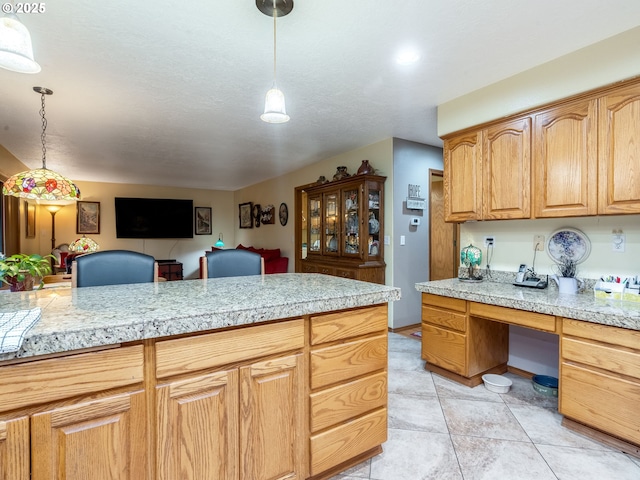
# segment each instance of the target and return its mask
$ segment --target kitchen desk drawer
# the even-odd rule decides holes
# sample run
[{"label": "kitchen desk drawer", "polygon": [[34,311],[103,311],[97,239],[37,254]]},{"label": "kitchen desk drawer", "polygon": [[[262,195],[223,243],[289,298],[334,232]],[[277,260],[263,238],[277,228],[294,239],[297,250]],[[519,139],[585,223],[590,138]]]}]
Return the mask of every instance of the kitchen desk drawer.
[{"label": "kitchen desk drawer", "polygon": [[463,376],[467,374],[466,369],[465,352],[466,348],[466,336],[449,330],[422,323],[422,358],[430,363]]},{"label": "kitchen desk drawer", "polygon": [[311,388],[316,389],[379,370],[387,369],[387,336],[386,331],[383,335],[362,339],[318,349],[310,353]]},{"label": "kitchen desk drawer", "polygon": [[561,369],[560,394],[560,413],[579,422],[636,444],[640,444],[640,419],[638,403],[640,396],[640,383],[614,377],[577,366],[563,363]]},{"label": "kitchen desk drawer", "polygon": [[422,293],[422,303],[424,304],[446,309],[454,310],[465,313],[467,304],[466,300],[459,299],[448,297],[425,293]]},{"label": "kitchen desk drawer", "polygon": [[380,407],[387,406],[387,372],[381,372],[317,392],[310,395],[311,421],[311,431],[316,432],[333,425],[343,423],[350,418],[353,418]]},{"label": "kitchen desk drawer", "polygon": [[490,320],[512,324],[554,333],[558,333],[556,326],[556,317],[552,315],[543,314],[504,307],[484,304],[474,302],[470,302],[470,315],[488,319]]},{"label": "kitchen desk drawer", "polygon": [[562,339],[561,357],[563,361],[567,361],[580,363],[612,372],[618,374],[635,378],[640,380],[640,352],[635,352],[605,344],[596,343],[591,341],[584,341],[580,339],[566,338]]},{"label": "kitchen desk drawer", "polygon": [[638,350],[640,354],[640,331],[631,330],[623,328],[583,321],[564,318],[562,330],[564,336],[574,336]]},{"label": "kitchen desk drawer", "polygon": [[360,336],[377,332],[383,332],[387,330],[387,305],[381,305],[379,306],[315,316],[311,317],[311,344],[315,345],[328,342]]},{"label": "kitchen desk drawer", "polygon": [[357,456],[387,441],[387,408],[382,408],[368,414],[311,437],[310,446],[311,462],[311,476],[316,475]]},{"label": "kitchen desk drawer", "polygon": [[457,313],[424,305],[422,307],[422,320],[431,324],[455,330],[464,333],[466,330],[466,315],[461,313]]}]

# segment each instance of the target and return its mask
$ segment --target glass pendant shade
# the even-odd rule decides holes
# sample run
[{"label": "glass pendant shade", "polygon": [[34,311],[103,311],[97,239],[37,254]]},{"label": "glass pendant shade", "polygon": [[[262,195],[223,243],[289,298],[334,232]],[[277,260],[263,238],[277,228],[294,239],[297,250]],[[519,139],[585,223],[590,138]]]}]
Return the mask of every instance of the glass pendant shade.
[{"label": "glass pendant shade", "polygon": [[41,71],[41,67],[34,59],[33,51],[30,34],[26,27],[23,25],[15,15],[10,14],[0,19],[0,67],[19,73],[37,73]]},{"label": "glass pendant shade", "polygon": [[265,108],[264,113],[259,117],[264,121],[268,123],[284,123],[289,121],[290,119],[286,112],[284,94],[278,89],[275,86],[267,92],[265,102]]},{"label": "glass pendant shade", "polygon": [[219,237],[218,241],[213,245],[217,248],[222,248],[224,247],[224,243],[222,238],[222,234],[220,232]]},{"label": "glass pendant shade", "polygon": [[93,240],[83,235],[82,237],[77,239],[70,244],[68,248],[70,253],[85,253],[94,252],[99,249],[99,245]]},{"label": "glass pendant shade", "polygon": [[44,168],[37,169],[21,172],[12,176],[5,181],[3,188],[3,195],[11,195],[28,199],[53,200],[78,200],[80,197],[80,192],[78,188],[72,181],[61,175],[51,170]]}]

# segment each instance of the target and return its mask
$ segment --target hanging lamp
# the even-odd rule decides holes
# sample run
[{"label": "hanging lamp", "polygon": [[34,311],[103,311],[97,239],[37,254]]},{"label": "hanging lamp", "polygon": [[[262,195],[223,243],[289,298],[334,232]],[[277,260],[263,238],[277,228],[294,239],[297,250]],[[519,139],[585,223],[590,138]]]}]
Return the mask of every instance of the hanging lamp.
[{"label": "hanging lamp", "polygon": [[222,248],[225,246],[223,241],[223,237],[222,233],[219,233],[219,238],[217,242],[213,245],[217,248]]},{"label": "hanging lamp", "polygon": [[47,122],[45,116],[45,95],[53,95],[52,91],[43,87],[33,87],[33,90],[41,94],[41,108],[40,112],[42,119],[42,132],[41,136],[43,157],[42,155],[42,168],[25,171],[12,176],[6,180],[3,186],[3,194],[16,196],[29,199],[53,201],[74,201],[80,199],[80,192],[77,186],[69,179],[53,171],[46,168],[46,130]]},{"label": "hanging lamp", "polygon": [[30,34],[27,28],[20,21],[16,15],[12,12],[14,8],[11,3],[3,3],[3,11],[9,11],[4,17],[0,18],[0,67],[19,73],[28,73],[32,74],[40,72],[41,68],[39,64],[35,62]]},{"label": "hanging lamp", "polygon": [[264,113],[259,117],[264,121],[268,123],[284,123],[289,121],[290,119],[286,112],[284,94],[277,88],[276,81],[276,50],[277,40],[276,20],[278,16],[284,16],[291,12],[293,8],[293,0],[256,0],[256,5],[260,11],[266,15],[274,17],[274,26],[273,30],[274,34],[274,75],[272,88],[266,93]]}]

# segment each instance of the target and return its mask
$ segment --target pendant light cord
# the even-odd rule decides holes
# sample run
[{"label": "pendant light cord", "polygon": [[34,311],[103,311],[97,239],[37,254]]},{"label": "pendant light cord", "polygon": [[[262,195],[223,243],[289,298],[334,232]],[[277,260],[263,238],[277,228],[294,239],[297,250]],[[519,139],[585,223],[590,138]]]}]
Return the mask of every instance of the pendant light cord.
[{"label": "pendant light cord", "polygon": [[276,0],[273,0],[273,5],[274,33],[274,87],[276,84],[276,51],[277,51],[276,47],[277,43],[276,26],[276,19],[277,15],[276,4]]},{"label": "pendant light cord", "polygon": [[43,169],[46,169],[46,133],[47,121],[45,117],[45,94],[43,91],[41,94],[41,108],[40,112],[42,119],[42,132],[41,136],[42,146],[42,157]]}]

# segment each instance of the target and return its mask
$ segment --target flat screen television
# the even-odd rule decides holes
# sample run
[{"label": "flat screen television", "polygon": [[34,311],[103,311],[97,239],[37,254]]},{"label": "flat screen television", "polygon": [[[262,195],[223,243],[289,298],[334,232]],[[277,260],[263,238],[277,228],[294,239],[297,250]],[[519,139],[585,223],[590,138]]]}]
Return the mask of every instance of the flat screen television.
[{"label": "flat screen television", "polygon": [[116,233],[117,238],[193,238],[193,200],[141,198],[129,198],[115,197]]}]

